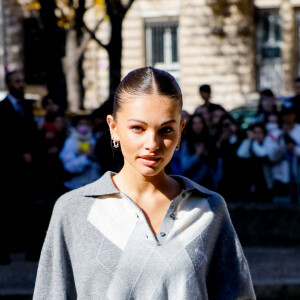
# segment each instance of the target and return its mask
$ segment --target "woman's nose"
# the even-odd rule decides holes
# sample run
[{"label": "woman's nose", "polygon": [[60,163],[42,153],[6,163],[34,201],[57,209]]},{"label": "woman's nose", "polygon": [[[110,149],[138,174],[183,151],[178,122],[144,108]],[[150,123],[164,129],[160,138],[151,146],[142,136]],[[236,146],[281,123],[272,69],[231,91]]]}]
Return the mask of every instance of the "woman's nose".
[{"label": "woman's nose", "polygon": [[158,149],[159,147],[159,138],[157,134],[153,132],[149,132],[148,136],[147,134],[147,139],[145,144],[145,148],[150,151],[154,151]]}]

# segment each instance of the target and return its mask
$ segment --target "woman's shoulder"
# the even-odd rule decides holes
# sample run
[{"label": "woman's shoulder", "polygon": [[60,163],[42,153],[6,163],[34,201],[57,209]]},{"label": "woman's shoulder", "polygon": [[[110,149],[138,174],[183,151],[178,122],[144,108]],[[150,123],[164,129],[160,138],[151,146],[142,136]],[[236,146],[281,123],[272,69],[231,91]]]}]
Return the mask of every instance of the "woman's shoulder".
[{"label": "woman's shoulder", "polygon": [[199,199],[200,202],[204,199],[208,202],[212,209],[225,210],[227,210],[227,206],[224,199],[220,194],[205,187],[184,176],[179,175],[175,175],[171,177],[173,177],[181,182],[185,191],[191,193],[194,199]]},{"label": "woman's shoulder", "polygon": [[84,188],[82,187],[68,192],[59,197],[54,206],[53,212],[52,214],[52,218],[57,220],[58,221],[66,219],[70,217],[73,218],[77,216],[78,212],[83,211],[83,207],[86,207],[91,206],[91,200],[93,200],[86,197],[85,197],[83,192]]},{"label": "woman's shoulder", "polygon": [[118,193],[117,189],[114,185],[111,178],[111,173],[112,172],[108,171],[101,177],[95,181],[91,183],[63,194],[56,202],[54,209],[54,213],[59,215],[64,214],[74,213],[76,211],[81,210],[85,207],[90,207],[96,198],[100,196]]}]

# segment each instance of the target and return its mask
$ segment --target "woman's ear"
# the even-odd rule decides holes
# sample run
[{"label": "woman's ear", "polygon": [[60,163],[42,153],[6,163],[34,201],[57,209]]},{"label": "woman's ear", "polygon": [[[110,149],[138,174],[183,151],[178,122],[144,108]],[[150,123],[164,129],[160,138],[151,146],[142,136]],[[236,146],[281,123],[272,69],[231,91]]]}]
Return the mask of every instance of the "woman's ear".
[{"label": "woman's ear", "polygon": [[113,116],[111,115],[107,115],[107,118],[106,118],[109,128],[111,136],[111,138],[117,141],[118,141],[118,137],[116,133],[117,124]]},{"label": "woman's ear", "polygon": [[181,126],[180,131],[182,132],[186,124],[186,119],[182,119],[181,122]]}]

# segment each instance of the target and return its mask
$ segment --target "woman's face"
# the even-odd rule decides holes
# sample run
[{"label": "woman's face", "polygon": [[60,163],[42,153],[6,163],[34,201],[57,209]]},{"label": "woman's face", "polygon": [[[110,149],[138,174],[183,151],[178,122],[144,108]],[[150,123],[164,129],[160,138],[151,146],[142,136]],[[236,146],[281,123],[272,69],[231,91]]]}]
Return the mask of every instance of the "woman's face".
[{"label": "woman's face", "polygon": [[259,127],[254,127],[253,132],[253,137],[258,143],[262,143],[265,137],[265,135],[263,129]]},{"label": "woman's face", "polygon": [[274,103],[274,101],[272,97],[263,97],[261,101],[262,109],[267,112],[272,112]]},{"label": "woman's face", "polygon": [[64,118],[60,116],[59,116],[55,118],[55,125],[58,132],[60,132],[64,131],[66,126]]},{"label": "woman's face", "polygon": [[202,133],[204,126],[203,121],[199,116],[195,116],[192,120],[192,129],[194,133],[198,135]]},{"label": "woman's face", "polygon": [[179,104],[165,96],[155,95],[146,95],[142,96],[129,96],[128,100],[123,103],[118,111],[115,120],[110,114],[107,118],[112,138],[120,143],[124,160],[124,168],[135,171],[146,177],[156,175],[164,171],[164,168],[171,159],[176,146],[179,141],[181,132],[185,124],[185,120],[181,120],[181,113]]},{"label": "woman's face", "polygon": [[223,110],[217,109],[218,110],[214,110],[212,113],[211,118],[211,125],[215,126],[218,125],[223,115],[225,115],[225,112]]},{"label": "woman's face", "polygon": [[224,119],[222,123],[222,129],[223,131],[227,131],[230,134],[236,134],[237,130],[237,126],[229,119]]}]

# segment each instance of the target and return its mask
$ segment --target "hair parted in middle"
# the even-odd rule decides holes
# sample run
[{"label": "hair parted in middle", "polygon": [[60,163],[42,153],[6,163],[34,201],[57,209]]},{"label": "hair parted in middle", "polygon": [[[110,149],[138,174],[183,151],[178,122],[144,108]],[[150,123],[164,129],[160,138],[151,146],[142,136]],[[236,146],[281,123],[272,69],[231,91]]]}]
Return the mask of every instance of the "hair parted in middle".
[{"label": "hair parted in middle", "polygon": [[113,114],[115,118],[119,110],[120,110],[123,103],[130,95],[134,95],[138,96],[145,95],[159,95],[168,97],[178,103],[181,111],[182,107],[182,93],[180,88],[176,80],[172,75],[165,71],[148,66],[148,67],[139,68],[132,71],[127,74],[121,82],[117,88],[115,93],[114,100]]}]

